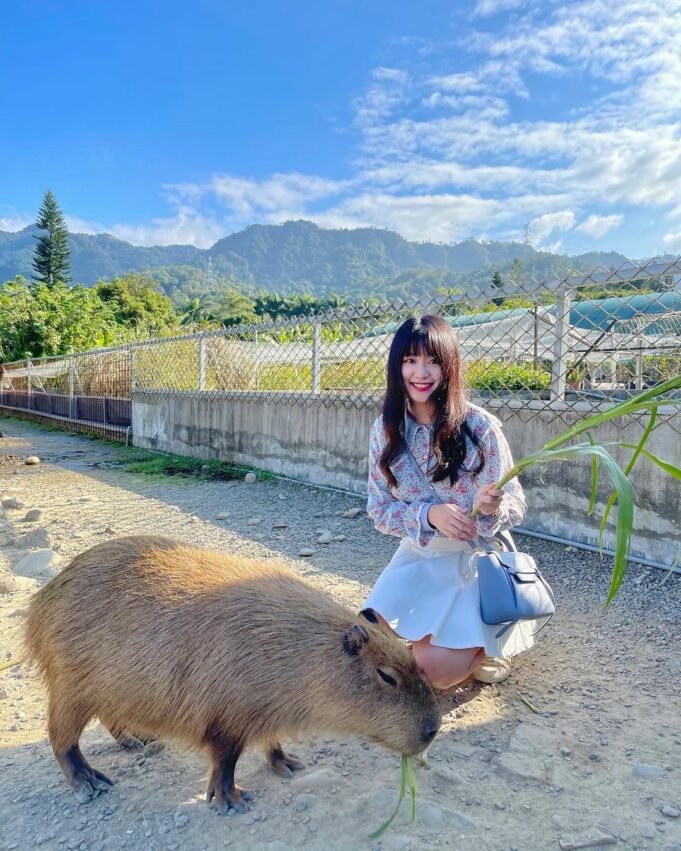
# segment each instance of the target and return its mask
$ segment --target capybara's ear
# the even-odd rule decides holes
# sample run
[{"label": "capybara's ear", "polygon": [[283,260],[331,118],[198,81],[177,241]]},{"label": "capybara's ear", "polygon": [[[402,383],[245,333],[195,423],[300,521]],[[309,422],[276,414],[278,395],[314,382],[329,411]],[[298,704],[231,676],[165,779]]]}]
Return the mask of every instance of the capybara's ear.
[{"label": "capybara's ear", "polygon": [[378,624],[379,622],[378,617],[375,611],[371,608],[367,608],[362,610],[359,614],[372,624]]},{"label": "capybara's ear", "polygon": [[343,635],[343,649],[348,655],[355,656],[361,654],[369,640],[369,635],[365,628],[359,624],[355,624],[347,629]]}]

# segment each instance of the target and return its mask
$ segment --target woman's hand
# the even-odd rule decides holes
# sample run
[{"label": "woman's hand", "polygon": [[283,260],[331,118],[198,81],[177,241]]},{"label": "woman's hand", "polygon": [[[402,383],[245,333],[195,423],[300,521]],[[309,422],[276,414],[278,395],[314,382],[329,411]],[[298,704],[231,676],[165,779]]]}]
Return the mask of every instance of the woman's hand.
[{"label": "woman's hand", "polygon": [[466,512],[454,504],[432,504],[429,509],[427,515],[428,522],[444,535],[451,539],[464,541],[475,539],[477,532],[476,525]]},{"label": "woman's hand", "polygon": [[479,489],[474,498],[474,508],[482,514],[487,515],[493,515],[497,514],[504,492],[496,487],[496,483],[490,483]]}]

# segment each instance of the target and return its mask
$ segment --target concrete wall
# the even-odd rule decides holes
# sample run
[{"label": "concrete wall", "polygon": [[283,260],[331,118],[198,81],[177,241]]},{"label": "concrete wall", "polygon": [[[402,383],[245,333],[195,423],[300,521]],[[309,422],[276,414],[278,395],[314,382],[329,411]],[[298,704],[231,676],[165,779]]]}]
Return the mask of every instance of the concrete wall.
[{"label": "concrete wall", "polygon": [[[133,398],[133,433],[136,446],[204,458],[233,457],[236,461],[314,483],[325,484],[363,493],[366,487],[368,434],[378,409],[326,406],[319,400],[281,401],[276,394],[264,394],[257,401],[232,394],[228,397],[219,394],[186,392],[170,396],[147,391],[135,391]],[[541,471],[536,468],[522,477],[529,507],[524,526],[530,530],[552,534],[581,543],[598,544],[598,522],[611,491],[606,475],[602,474],[594,521],[586,516],[590,489],[591,463],[587,460],[549,464]],[[672,565],[681,549],[681,484],[644,459],[640,459],[631,479],[638,496],[631,555]],[[565,421],[548,411],[495,409],[487,406],[504,421],[504,430],[516,458],[536,450],[565,429]],[[681,437],[666,417],[661,415],[648,443],[649,450],[681,468]],[[616,440],[636,443],[644,428],[634,420],[619,428],[609,423],[599,429],[597,437],[602,442]],[[613,453],[623,465],[631,452],[622,449]],[[570,425],[579,419],[575,413],[564,414]],[[604,545],[611,548],[614,538],[609,532]]]}]

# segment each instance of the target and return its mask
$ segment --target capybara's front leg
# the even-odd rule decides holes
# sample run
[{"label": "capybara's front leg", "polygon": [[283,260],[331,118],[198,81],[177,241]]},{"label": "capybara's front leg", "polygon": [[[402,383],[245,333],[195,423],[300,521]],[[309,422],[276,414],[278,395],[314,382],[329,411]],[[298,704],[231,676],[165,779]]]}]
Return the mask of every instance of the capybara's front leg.
[{"label": "capybara's front leg", "polygon": [[74,745],[62,752],[55,750],[55,755],[67,779],[74,789],[79,802],[83,803],[95,797],[101,792],[106,791],[114,783],[107,776],[90,766],[83,756],[78,745]]},{"label": "capybara's front leg", "polygon": [[92,710],[79,696],[78,688],[64,681],[55,683],[48,703],[48,735],[56,758],[65,776],[75,791],[79,802],[84,803],[101,793],[114,784],[106,775],[92,768],[82,755],[78,743],[82,731],[93,714]]},{"label": "capybara's front leg", "polygon": [[251,794],[237,785],[234,779],[235,767],[243,746],[224,734],[209,734],[205,739],[211,758],[211,769],[206,792],[206,800],[210,802],[215,799],[218,812],[222,815],[226,815],[230,807],[241,813],[246,812],[248,808],[246,802],[252,798]]},{"label": "capybara's front leg", "polygon": [[290,778],[294,771],[305,768],[305,763],[300,760],[296,755],[284,752],[281,743],[277,742],[269,747],[266,756],[269,766],[273,771],[283,777]]}]

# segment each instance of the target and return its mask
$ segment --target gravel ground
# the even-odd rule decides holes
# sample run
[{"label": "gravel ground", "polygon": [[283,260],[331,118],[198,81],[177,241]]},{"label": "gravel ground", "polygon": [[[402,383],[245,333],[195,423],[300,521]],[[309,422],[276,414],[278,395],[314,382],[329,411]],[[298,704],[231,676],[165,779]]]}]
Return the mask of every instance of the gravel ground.
[{"label": "gravel ground", "polygon": [[[440,734],[431,748],[429,766],[418,770],[417,823],[408,825],[406,810],[378,841],[367,837],[391,812],[399,786],[399,758],[361,740],[344,741],[320,736],[290,745],[309,767],[290,781],[267,772],[261,754],[248,752],[238,765],[238,780],[257,794],[248,814],[222,818],[202,800],[206,773],[203,757],[171,743],[137,752],[122,751],[98,723],[88,727],[81,742],[86,757],[116,780],[115,788],[86,805],[78,805],[53,759],[45,731],[45,700],[42,685],[33,671],[17,667],[0,674],[0,849],[246,849],[415,849],[476,847],[476,851],[541,851],[615,844],[628,849],[658,848],[681,851],[681,666],[679,648],[681,577],[632,565],[620,595],[605,613],[600,606],[607,590],[609,563],[583,551],[519,536],[520,545],[535,555],[556,592],[558,612],[531,652],[516,660],[511,678],[500,686],[466,685],[442,695],[447,714]],[[45,430],[24,422],[0,418],[0,488],[4,499],[18,499],[21,508],[4,507],[0,519],[0,617],[3,661],[20,653],[21,616],[38,581],[18,575],[20,559],[30,552],[22,535],[52,549],[57,570],[77,553],[111,535],[154,532],[258,558],[284,557],[303,575],[338,599],[356,607],[398,544],[375,532],[363,511],[354,520],[339,515],[363,502],[350,496],[283,481],[213,482],[135,475],[116,466],[123,451],[105,443]],[[322,529],[341,539],[324,546],[315,542]],[[28,509],[44,509],[36,522],[23,521]],[[25,457],[39,455],[41,464],[28,467]],[[316,552],[306,559],[297,555],[304,546]]]}]

